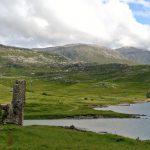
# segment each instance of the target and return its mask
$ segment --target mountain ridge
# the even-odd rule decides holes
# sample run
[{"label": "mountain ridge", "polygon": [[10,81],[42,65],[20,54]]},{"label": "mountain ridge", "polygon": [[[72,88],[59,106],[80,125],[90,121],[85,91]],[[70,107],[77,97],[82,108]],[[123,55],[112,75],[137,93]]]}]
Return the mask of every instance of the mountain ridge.
[{"label": "mountain ridge", "polygon": [[116,49],[112,49],[101,46],[94,44],[74,43],[76,44],[69,44],[61,46],[52,47],[38,48],[27,48],[11,46],[0,44],[0,62],[4,61],[12,63],[18,63],[39,64],[64,63],[94,63],[103,64],[116,63],[133,65],[138,64],[150,64],[150,51],[143,49],[137,48],[130,46],[123,47]]},{"label": "mountain ridge", "polygon": [[62,56],[55,54],[47,54],[40,52],[33,51],[32,49],[24,48],[14,47],[12,46],[0,45],[0,63],[4,65],[5,64],[11,64],[28,65],[32,64],[35,65],[42,65],[46,64],[63,63],[67,63],[68,61],[67,59]]},{"label": "mountain ridge", "polygon": [[107,64],[108,63],[125,63],[130,64],[131,62],[119,53],[116,51],[105,47],[101,47],[97,45],[89,44],[82,44],[78,43],[76,44],[70,44],[62,46],[53,47],[49,47],[43,48],[33,49],[36,51],[40,51],[48,53],[53,53],[61,55],[73,61],[77,61],[93,63]]},{"label": "mountain ridge", "polygon": [[122,47],[115,50],[120,53],[122,55],[130,60],[132,60],[138,62],[140,64],[150,64],[150,51],[147,51],[149,50],[133,47]]}]

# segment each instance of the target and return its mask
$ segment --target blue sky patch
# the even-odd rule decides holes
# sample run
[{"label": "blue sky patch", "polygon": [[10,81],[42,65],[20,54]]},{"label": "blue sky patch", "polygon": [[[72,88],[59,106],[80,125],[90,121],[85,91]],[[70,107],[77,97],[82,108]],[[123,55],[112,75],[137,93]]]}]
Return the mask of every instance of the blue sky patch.
[{"label": "blue sky patch", "polygon": [[143,24],[150,24],[150,7],[146,7],[140,4],[130,3],[129,5],[132,10],[137,21]]}]

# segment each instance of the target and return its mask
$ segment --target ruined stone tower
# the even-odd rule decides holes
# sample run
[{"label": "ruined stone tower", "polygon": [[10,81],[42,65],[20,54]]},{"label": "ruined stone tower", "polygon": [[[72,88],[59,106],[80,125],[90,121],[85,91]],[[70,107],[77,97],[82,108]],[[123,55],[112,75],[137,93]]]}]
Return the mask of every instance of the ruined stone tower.
[{"label": "ruined stone tower", "polygon": [[17,80],[13,87],[13,96],[11,104],[1,105],[2,113],[2,123],[5,124],[9,123],[13,124],[22,125],[23,123],[23,114],[25,102],[25,97],[26,85],[26,81],[24,80]]},{"label": "ruined stone tower", "polygon": [[22,81],[16,81],[16,82],[13,88],[13,94],[12,105],[11,103],[13,110],[13,116],[14,114],[13,119],[13,123],[22,125],[23,119],[23,112],[25,101],[25,97],[26,83],[23,79]]}]

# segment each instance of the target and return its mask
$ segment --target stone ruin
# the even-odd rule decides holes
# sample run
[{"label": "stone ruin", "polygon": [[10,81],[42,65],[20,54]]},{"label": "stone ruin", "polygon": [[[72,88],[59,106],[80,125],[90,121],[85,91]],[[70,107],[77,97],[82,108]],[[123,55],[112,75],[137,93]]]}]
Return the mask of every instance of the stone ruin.
[{"label": "stone ruin", "polygon": [[26,81],[24,80],[17,80],[14,85],[13,88],[13,95],[12,99],[11,104],[2,104],[0,105],[1,113],[1,123],[4,124],[10,124],[23,125],[23,114],[25,102],[25,97],[26,85]]},{"label": "stone ruin", "polygon": [[150,90],[146,93],[146,97],[149,98],[150,98]]}]

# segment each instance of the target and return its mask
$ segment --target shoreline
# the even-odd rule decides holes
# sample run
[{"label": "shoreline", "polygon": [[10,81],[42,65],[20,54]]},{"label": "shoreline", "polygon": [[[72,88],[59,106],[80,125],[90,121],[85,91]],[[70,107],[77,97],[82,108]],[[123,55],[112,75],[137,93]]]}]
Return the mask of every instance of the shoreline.
[{"label": "shoreline", "polygon": [[130,103],[122,103],[114,105],[93,105],[88,107],[92,109],[95,111],[96,111],[98,112],[93,112],[90,114],[83,114],[67,115],[43,115],[34,117],[34,115],[32,116],[25,116],[25,120],[34,120],[41,119],[39,120],[50,119],[48,120],[57,119],[94,119],[107,118],[105,119],[110,118],[140,118],[140,116],[147,116],[145,115],[135,114],[131,114],[121,113],[113,111],[107,110],[96,110],[93,108],[103,108],[111,106],[130,106],[132,104],[137,104],[148,103],[150,102],[150,98],[149,100],[135,101],[134,101]]}]

